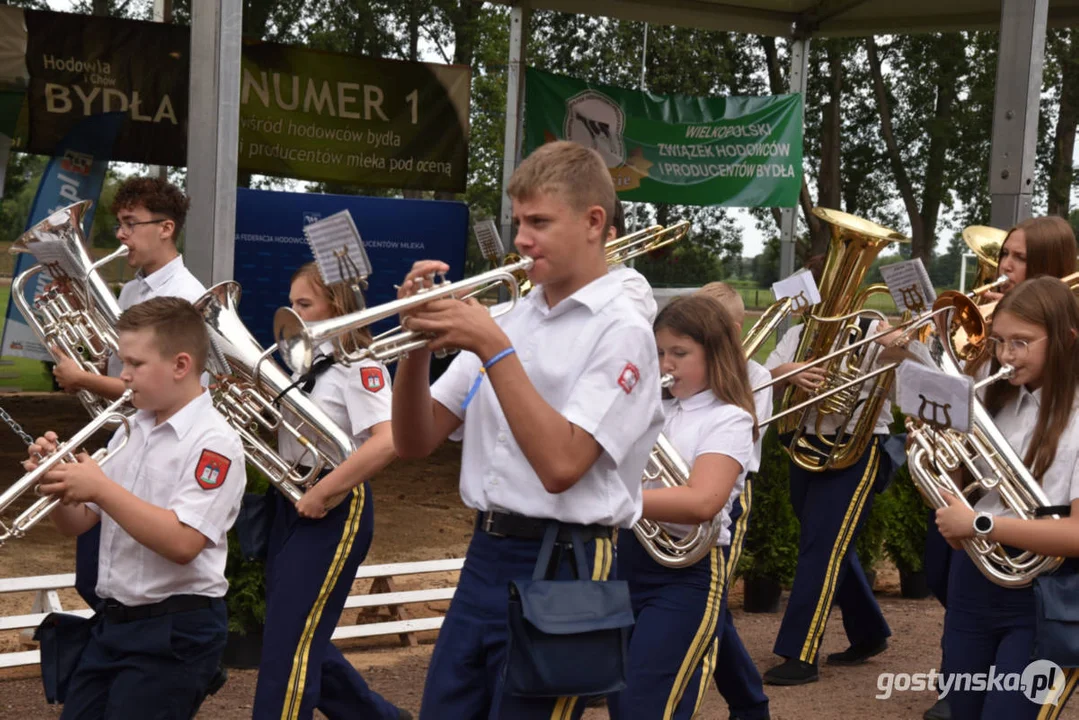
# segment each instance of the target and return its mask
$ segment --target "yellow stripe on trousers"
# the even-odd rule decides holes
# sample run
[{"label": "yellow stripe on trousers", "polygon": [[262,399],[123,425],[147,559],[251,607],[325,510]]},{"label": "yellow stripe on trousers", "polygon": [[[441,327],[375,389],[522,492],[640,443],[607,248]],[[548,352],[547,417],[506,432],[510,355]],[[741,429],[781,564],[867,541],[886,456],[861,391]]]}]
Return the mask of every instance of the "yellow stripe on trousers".
[{"label": "yellow stripe on trousers", "polygon": [[839,570],[858,523],[858,519],[873,486],[879,462],[878,443],[874,438],[865,471],[853,495],[833,547],[823,585],[816,609],[799,659],[803,662],[809,663],[813,662],[821,641],[831,606],[833,602]]},{"label": "yellow stripe on trousers", "polygon": [[738,499],[742,509],[740,516],[736,522],[731,535],[731,540],[728,565],[728,580],[736,573],[748,527],[748,519],[752,505],[752,482],[747,479],[743,490]]},{"label": "yellow stripe on trousers", "polygon": [[712,641],[711,648],[703,662],[698,690],[691,717],[696,717],[703,702],[703,697],[707,688],[709,687],[715,668],[718,654],[719,644],[719,638]]},{"label": "yellow stripe on trousers", "polygon": [[[613,561],[612,539],[604,538],[596,538],[595,546],[594,566],[592,576],[593,581],[607,580]],[[557,699],[551,715],[551,720],[571,720],[578,700],[578,696],[564,696]]]},{"label": "yellow stripe on trousers", "polygon": [[314,603],[308,614],[303,633],[294,655],[281,716],[281,720],[297,720],[301,706],[301,702],[306,680],[308,661],[311,643],[327,600],[338,580],[342,568],[351,550],[360,526],[365,500],[364,486],[358,486],[351,491],[349,514],[332,562]]},{"label": "yellow stripe on trousers", "polygon": [[675,679],[665,707],[664,720],[671,719],[694,673],[702,662],[711,645],[714,645],[716,628],[719,617],[726,572],[726,565],[720,548],[714,547],[710,552],[710,566],[711,578],[703,617]]},{"label": "yellow stripe on trousers", "polygon": [[1037,717],[1037,720],[1057,720],[1075,689],[1079,675],[1079,669],[1073,668],[1064,669],[1064,688],[1056,704],[1047,704],[1043,705]]}]

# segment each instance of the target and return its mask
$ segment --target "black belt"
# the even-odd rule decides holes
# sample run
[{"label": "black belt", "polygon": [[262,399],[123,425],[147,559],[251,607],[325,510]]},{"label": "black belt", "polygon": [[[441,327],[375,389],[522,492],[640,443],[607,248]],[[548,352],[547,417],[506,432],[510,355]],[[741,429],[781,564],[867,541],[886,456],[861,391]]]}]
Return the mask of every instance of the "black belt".
[{"label": "black belt", "polygon": [[[475,528],[495,537],[512,537],[520,539],[542,540],[551,520],[495,511],[477,512]],[[572,541],[572,531],[576,530],[584,540],[599,538],[612,538],[613,528],[596,524],[586,525],[567,523],[559,523],[557,541],[564,543]]]},{"label": "black belt", "polygon": [[146,605],[134,606],[128,606],[111,599],[105,599],[100,612],[106,620],[113,623],[125,623],[211,607],[218,598],[196,595],[176,595],[159,602]]}]

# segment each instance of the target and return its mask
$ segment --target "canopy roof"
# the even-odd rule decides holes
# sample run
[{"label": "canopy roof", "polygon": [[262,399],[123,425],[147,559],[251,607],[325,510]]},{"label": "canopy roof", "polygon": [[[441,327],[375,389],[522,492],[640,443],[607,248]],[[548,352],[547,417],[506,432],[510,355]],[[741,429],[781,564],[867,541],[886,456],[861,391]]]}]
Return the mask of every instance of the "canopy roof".
[{"label": "canopy roof", "polygon": [[[788,36],[795,33],[828,36],[858,36],[879,34],[990,29],[1000,29],[1002,0],[587,0],[531,0],[525,4],[534,9],[603,16],[662,25],[678,25],[706,29],[778,36]],[[1079,0],[1049,0],[1048,23],[1052,26],[1079,26]],[[509,6],[513,0],[496,0]]]}]

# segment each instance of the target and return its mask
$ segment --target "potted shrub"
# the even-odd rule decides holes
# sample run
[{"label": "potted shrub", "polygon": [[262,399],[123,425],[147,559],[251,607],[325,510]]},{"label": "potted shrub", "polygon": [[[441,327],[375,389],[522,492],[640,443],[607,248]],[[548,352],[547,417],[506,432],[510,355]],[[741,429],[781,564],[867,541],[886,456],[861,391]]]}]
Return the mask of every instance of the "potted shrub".
[{"label": "potted shrub", "polygon": [[905,465],[897,475],[893,483],[881,497],[887,499],[887,511],[884,518],[886,527],[884,546],[886,552],[896,566],[900,574],[901,593],[904,598],[921,599],[930,595],[924,571],[924,552],[927,528],[927,513],[922,497],[911,481],[908,470]]},{"label": "potted shrub", "polygon": [[771,426],[767,431],[763,444],[760,470],[752,479],[753,502],[747,534],[745,539],[741,567],[744,583],[744,609],[748,612],[778,612],[782,588],[792,582],[797,561],[799,525],[790,503],[787,455],[780,445],[775,428]]},{"label": "potted shrub", "polygon": [[[266,609],[265,570],[265,560],[248,560],[244,558],[234,528],[228,534],[228,549],[225,573],[229,586],[225,599],[228,613],[228,639],[221,664],[227,667],[242,669],[258,669],[262,646],[262,635]],[[247,492],[260,495],[265,494],[270,485],[268,481],[259,471],[247,466]]]}]

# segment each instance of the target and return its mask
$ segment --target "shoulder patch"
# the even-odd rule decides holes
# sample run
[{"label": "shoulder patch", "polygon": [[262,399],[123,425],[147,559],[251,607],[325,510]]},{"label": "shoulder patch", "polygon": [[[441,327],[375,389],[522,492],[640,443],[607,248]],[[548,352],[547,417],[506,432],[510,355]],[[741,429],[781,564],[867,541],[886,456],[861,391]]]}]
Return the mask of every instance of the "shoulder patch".
[{"label": "shoulder patch", "polygon": [[617,381],[626,394],[630,394],[638,382],[640,377],[638,368],[633,363],[627,363],[620,373]]},{"label": "shoulder patch", "polygon": [[385,385],[384,377],[382,369],[378,367],[365,367],[361,369],[361,380],[365,389],[373,393],[379,392]]},{"label": "shoulder patch", "polygon": [[201,488],[205,490],[211,490],[219,488],[224,482],[231,464],[231,460],[220,454],[203,448],[195,472],[195,478]]}]

